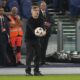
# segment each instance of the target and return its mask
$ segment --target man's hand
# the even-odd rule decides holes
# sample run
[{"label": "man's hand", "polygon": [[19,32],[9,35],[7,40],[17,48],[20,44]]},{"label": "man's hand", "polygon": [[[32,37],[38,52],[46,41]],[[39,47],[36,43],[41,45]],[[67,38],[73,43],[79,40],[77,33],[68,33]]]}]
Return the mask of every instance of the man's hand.
[{"label": "man's hand", "polygon": [[7,30],[4,28],[2,28],[2,32],[5,32]]},{"label": "man's hand", "polygon": [[48,27],[50,27],[52,25],[48,22],[44,22],[44,25]]}]

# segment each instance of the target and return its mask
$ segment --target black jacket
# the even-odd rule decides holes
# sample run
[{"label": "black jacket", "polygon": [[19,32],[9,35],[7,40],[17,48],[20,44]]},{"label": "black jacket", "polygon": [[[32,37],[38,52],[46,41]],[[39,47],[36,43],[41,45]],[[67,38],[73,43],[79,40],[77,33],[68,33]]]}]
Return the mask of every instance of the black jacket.
[{"label": "black jacket", "polygon": [[51,25],[50,27],[49,25],[49,27],[44,25],[44,28],[47,28],[47,35],[45,36],[50,36],[51,32],[51,30],[52,22],[51,18],[47,11],[46,10],[46,15],[45,17],[41,11],[40,10],[40,15],[39,15],[43,20],[43,25],[45,22],[49,22]]},{"label": "black jacket", "polygon": [[4,17],[3,26],[4,24],[3,28],[5,28],[7,30],[4,32],[3,33],[1,27],[2,29],[1,25],[2,27],[1,22],[1,19],[0,22],[0,36],[3,34],[9,35],[10,34],[9,27],[9,23],[8,19],[4,14]]},{"label": "black jacket", "polygon": [[34,19],[31,17],[28,21],[26,28],[25,37],[25,41],[35,41],[39,39],[39,37],[38,37],[34,34],[34,30],[38,27],[43,27],[43,19],[39,17],[38,19]]}]

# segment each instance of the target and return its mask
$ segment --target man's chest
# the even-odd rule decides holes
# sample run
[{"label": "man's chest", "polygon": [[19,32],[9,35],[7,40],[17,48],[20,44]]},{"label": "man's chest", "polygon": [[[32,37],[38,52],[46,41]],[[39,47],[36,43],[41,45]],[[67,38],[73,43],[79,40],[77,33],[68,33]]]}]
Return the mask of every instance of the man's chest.
[{"label": "man's chest", "polygon": [[41,20],[35,20],[37,21],[33,21],[31,22],[32,26],[37,27],[41,27],[42,25],[42,24]]}]

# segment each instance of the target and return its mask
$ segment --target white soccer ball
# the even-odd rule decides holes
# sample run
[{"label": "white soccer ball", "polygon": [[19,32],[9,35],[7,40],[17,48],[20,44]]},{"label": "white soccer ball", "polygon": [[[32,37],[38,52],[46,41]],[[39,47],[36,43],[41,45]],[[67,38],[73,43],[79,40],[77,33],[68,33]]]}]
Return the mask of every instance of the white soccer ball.
[{"label": "white soccer ball", "polygon": [[41,27],[37,27],[35,30],[35,32],[34,32],[36,36],[41,37],[42,37],[46,35],[46,31]]}]

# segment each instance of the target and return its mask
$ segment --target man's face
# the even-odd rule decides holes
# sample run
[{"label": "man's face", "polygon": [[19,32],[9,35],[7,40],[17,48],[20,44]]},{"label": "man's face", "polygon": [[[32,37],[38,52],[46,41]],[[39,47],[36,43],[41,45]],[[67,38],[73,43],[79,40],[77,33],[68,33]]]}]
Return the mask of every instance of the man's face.
[{"label": "man's face", "polygon": [[0,8],[0,15],[3,15],[4,13],[4,9],[2,8]]},{"label": "man's face", "polygon": [[18,10],[15,6],[14,9],[13,7],[11,11],[12,13],[12,14],[16,15],[18,12]]},{"label": "man's face", "polygon": [[5,1],[2,1],[2,5],[5,7],[7,3],[7,0],[3,0]]},{"label": "man's face", "polygon": [[39,16],[40,9],[38,7],[34,9],[32,9],[32,14],[33,18],[38,18]]},{"label": "man's face", "polygon": [[45,11],[47,7],[46,3],[44,2],[42,2],[40,6],[41,10]]}]

